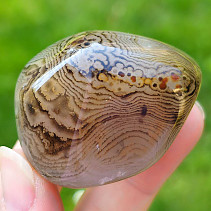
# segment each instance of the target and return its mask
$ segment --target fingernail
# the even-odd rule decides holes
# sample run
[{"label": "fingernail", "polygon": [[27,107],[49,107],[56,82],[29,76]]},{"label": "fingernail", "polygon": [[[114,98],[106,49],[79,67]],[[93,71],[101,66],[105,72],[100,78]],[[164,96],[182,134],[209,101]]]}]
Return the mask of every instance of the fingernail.
[{"label": "fingernail", "polygon": [[[6,147],[0,147],[0,163],[1,185],[3,201],[6,210],[15,210],[28,211],[32,206],[34,202],[35,196],[35,189],[34,178],[32,169],[25,159],[20,155],[14,151]],[[2,197],[0,200],[2,201]]]},{"label": "fingernail", "polygon": [[203,117],[203,119],[205,119],[205,115],[204,110],[202,106],[199,102],[200,101],[196,101],[195,104],[197,106],[201,113]]},{"label": "fingernail", "polygon": [[22,149],[19,141],[17,141],[13,147],[13,149]]},{"label": "fingernail", "polygon": [[72,198],[73,201],[75,205],[78,203],[83,194],[84,194],[85,190],[79,190],[75,192]]}]

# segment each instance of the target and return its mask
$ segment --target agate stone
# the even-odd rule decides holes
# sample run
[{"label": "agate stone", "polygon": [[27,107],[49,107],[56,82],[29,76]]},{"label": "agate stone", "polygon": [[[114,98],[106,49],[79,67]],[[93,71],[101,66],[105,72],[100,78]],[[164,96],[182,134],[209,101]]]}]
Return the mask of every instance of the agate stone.
[{"label": "agate stone", "polygon": [[199,91],[201,80],[201,72],[195,61],[183,52],[164,43],[148,38],[119,32],[105,31],[90,31],[74,35],[57,42],[36,55],[25,67],[19,77],[16,88],[16,114],[18,133],[23,150],[27,158],[32,165],[40,174],[53,183],[63,186],[74,188],[82,188],[101,185],[121,180],[141,172],[153,165],[164,154],[176,137],[196,100]]}]

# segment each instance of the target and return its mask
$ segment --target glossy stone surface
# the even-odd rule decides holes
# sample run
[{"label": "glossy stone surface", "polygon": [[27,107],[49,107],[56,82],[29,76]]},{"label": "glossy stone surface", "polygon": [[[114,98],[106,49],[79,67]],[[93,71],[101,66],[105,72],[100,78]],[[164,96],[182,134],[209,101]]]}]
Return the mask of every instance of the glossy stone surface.
[{"label": "glossy stone surface", "polygon": [[77,188],[95,186],[118,181],[136,174],[148,168],[158,160],[170,146],[181,128],[197,97],[201,80],[201,73],[197,64],[188,56],[180,50],[155,40],[135,35],[117,32],[103,31],[91,31],[81,33],[64,39],[52,45],[33,58],[24,68],[18,80],[16,90],[16,113],[18,133],[26,157],[38,172],[53,183],[63,186]]}]

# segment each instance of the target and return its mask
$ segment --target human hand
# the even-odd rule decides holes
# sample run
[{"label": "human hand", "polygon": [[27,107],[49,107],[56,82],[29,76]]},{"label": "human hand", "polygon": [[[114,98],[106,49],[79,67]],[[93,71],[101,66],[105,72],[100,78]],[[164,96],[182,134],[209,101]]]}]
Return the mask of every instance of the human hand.
[{"label": "human hand", "polygon": [[[162,158],[155,164],[147,170],[133,177],[111,184],[92,188],[88,188],[76,207],[76,211],[96,211],[131,210],[135,211],[146,210],[148,209],[152,201],[163,184],[193,148],[198,141],[202,133],[204,125],[204,119],[203,112],[197,103],[193,108],[190,114],[180,132],[174,142]],[[37,173],[27,162],[20,145],[18,141],[12,150],[6,147],[0,147],[0,171],[1,175],[0,180],[0,211],[15,211],[57,211],[64,210],[59,193],[61,188],[49,182],[39,175]]]}]

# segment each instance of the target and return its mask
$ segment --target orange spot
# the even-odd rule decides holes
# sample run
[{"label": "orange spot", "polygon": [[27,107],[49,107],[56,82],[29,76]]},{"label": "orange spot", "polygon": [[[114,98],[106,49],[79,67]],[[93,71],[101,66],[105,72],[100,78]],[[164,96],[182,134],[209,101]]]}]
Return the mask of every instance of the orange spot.
[{"label": "orange spot", "polygon": [[173,81],[176,81],[180,79],[181,78],[177,75],[173,73],[172,75],[171,73],[171,77]]},{"label": "orange spot", "polygon": [[162,81],[162,82],[167,83],[168,82],[168,78],[166,76]]},{"label": "orange spot", "polygon": [[168,78],[166,76],[164,79],[163,77],[161,84],[159,85],[160,89],[164,90],[164,88],[165,90],[167,86],[166,83],[168,82]]},{"label": "orange spot", "polygon": [[164,90],[165,88],[166,90],[166,83],[163,83],[163,82],[159,85],[160,89]]},{"label": "orange spot", "polygon": [[98,80],[104,81],[108,81],[108,77],[103,73],[100,73],[98,77],[100,79]]},{"label": "orange spot", "polygon": [[145,78],[145,84],[150,84],[151,83],[151,79],[147,78],[146,80]]},{"label": "orange spot", "polygon": [[179,83],[178,85],[177,83],[176,88],[182,88],[182,87]]},{"label": "orange spot", "polygon": [[131,80],[132,82],[136,82],[136,77],[135,76],[131,76]]}]

